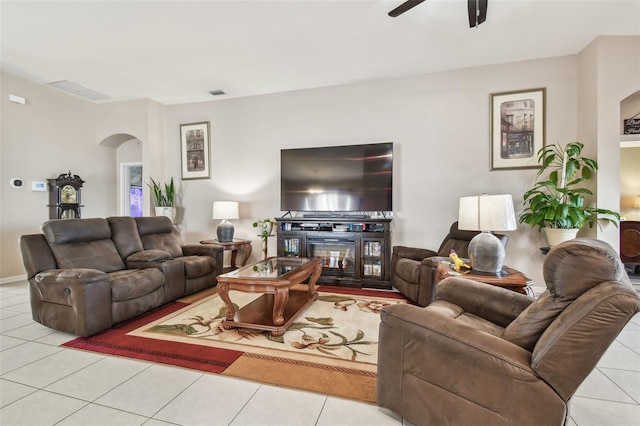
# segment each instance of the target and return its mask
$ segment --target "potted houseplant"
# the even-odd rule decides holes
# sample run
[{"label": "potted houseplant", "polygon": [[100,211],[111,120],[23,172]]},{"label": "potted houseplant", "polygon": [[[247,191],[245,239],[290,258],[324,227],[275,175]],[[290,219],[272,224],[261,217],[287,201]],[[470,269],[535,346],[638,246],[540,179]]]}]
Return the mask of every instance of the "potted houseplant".
[{"label": "potted houseplant", "polygon": [[175,189],[174,182],[172,177],[169,184],[160,185],[152,178],[150,178],[151,184],[147,183],[147,185],[151,190],[154,203],[156,216],[167,216],[175,223],[176,212],[175,203]]},{"label": "potted houseplant", "polygon": [[253,227],[257,227],[260,233],[259,235],[261,239],[261,248],[263,252],[264,259],[267,259],[267,253],[268,249],[267,242],[268,237],[272,235],[273,227],[277,222],[268,218],[263,220],[259,220],[253,223]]},{"label": "potted houseplant", "polygon": [[[524,194],[524,209],[519,218],[520,222],[528,224],[539,229],[545,229],[548,245],[553,246],[565,240],[575,238],[577,231],[587,224],[591,226],[598,224],[598,220],[612,223],[616,225],[620,218],[619,213],[610,210],[598,208],[594,205],[585,205],[585,195],[592,195],[592,191],[584,187],[583,183],[592,179],[598,168],[597,161],[581,156],[584,144],[577,142],[572,142],[564,146],[553,144],[541,148],[537,154],[538,161],[541,166],[534,186]],[[566,234],[558,239],[554,234]]]}]

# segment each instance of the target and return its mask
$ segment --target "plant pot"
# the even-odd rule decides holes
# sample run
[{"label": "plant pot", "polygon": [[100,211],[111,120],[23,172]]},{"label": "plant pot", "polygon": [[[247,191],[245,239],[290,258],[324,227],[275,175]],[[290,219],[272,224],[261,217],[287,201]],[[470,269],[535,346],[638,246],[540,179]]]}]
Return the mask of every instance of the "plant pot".
[{"label": "plant pot", "polygon": [[545,234],[549,247],[552,247],[566,241],[576,238],[579,229],[573,229],[551,228],[544,228]]},{"label": "plant pot", "polygon": [[266,235],[270,236],[272,233],[273,228],[273,224],[270,222],[266,222],[258,221],[258,228],[261,236],[266,231]]},{"label": "plant pot", "polygon": [[174,207],[155,207],[155,215],[158,216],[164,216],[168,217],[175,225],[175,221],[177,209]]}]

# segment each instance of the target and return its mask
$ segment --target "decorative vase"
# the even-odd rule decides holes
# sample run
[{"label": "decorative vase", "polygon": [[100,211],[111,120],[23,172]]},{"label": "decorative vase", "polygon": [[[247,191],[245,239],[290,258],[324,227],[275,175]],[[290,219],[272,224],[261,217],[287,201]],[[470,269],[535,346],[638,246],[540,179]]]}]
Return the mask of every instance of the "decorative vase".
[{"label": "decorative vase", "polygon": [[177,208],[173,207],[155,207],[155,215],[158,216],[164,216],[168,217],[175,225],[175,221],[177,210]]},{"label": "decorative vase", "polygon": [[576,238],[579,229],[572,229],[550,228],[544,228],[545,234],[549,247],[552,247],[566,241]]}]

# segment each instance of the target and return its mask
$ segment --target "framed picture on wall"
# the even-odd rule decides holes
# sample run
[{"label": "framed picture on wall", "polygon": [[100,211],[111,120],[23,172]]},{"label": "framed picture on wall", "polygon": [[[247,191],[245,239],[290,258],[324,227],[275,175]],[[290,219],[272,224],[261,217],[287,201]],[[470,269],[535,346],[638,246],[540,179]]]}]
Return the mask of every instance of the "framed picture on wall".
[{"label": "framed picture on wall", "polygon": [[181,161],[182,177],[183,180],[192,179],[206,179],[211,177],[210,154],[210,139],[209,134],[210,122],[202,122],[198,123],[180,124]]},{"label": "framed picture on wall", "polygon": [[490,170],[523,169],[531,169],[540,168],[536,155],[539,149],[545,146],[545,139],[546,88],[533,89],[490,94],[491,123],[490,140],[490,153],[491,161]]}]

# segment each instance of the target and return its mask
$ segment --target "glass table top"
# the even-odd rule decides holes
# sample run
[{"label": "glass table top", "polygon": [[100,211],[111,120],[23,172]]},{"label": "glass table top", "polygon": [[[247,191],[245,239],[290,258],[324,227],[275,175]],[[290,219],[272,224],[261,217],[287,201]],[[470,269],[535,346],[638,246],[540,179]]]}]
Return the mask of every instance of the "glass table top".
[{"label": "glass table top", "polygon": [[274,257],[262,261],[255,264],[242,267],[223,275],[233,277],[256,278],[279,278],[288,273],[303,266],[309,262],[309,259],[305,258],[296,258]]}]

